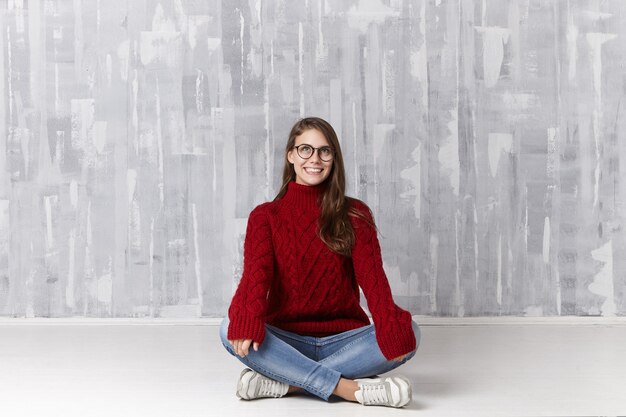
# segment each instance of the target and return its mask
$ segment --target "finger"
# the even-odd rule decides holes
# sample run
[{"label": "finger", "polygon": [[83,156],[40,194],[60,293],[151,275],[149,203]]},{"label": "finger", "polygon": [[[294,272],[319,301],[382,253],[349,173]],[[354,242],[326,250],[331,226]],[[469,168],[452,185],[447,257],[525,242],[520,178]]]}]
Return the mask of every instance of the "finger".
[{"label": "finger", "polygon": [[256,351],[258,351],[259,347],[259,343],[258,342],[254,342],[253,345],[253,349]]},{"label": "finger", "polygon": [[249,351],[249,348],[252,341],[248,339],[242,343],[242,350],[244,353],[244,355],[248,355]]},{"label": "finger", "polygon": [[236,342],[235,340],[236,349],[235,349],[238,356],[243,357],[242,344],[243,340],[237,340]]}]

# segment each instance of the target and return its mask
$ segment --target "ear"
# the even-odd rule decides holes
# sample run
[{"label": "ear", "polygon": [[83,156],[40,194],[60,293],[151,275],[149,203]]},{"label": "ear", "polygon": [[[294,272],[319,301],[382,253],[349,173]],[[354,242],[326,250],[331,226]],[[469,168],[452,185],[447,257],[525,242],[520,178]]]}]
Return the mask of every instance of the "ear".
[{"label": "ear", "polygon": [[294,160],[293,155],[294,150],[292,149],[287,153],[287,157],[288,161],[292,164],[294,164]]}]

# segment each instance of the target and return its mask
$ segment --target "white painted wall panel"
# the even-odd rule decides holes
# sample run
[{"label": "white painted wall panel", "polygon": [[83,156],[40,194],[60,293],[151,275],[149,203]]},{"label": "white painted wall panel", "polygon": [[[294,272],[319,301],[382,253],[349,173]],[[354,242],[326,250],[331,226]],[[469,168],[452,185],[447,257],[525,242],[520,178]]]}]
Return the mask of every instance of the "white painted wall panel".
[{"label": "white painted wall panel", "polygon": [[246,218],[253,206],[273,198],[279,187],[284,145],[291,125],[301,116],[316,115],[331,121],[340,135],[348,178],[348,193],[366,201],[373,209],[380,230],[385,266],[397,301],[414,313],[440,316],[497,315],[626,315],[626,236],[625,232],[626,120],[623,99],[626,86],[626,5],[623,1],[559,0],[383,0],[335,1],[239,0],[27,1],[0,1],[0,316],[14,317],[191,317],[224,315],[240,275]]}]

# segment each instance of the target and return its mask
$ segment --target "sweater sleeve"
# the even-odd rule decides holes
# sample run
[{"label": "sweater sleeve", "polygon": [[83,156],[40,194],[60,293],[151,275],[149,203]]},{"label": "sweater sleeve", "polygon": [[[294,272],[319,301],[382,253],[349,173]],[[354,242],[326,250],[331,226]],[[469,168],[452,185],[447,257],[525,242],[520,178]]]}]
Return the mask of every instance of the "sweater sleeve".
[{"label": "sweater sleeve", "polygon": [[374,322],[378,344],[385,357],[390,360],[415,350],[416,346],[416,341],[412,326],[412,318],[409,312],[397,306],[393,299],[389,283],[384,271],[380,247],[372,214],[369,208],[364,203],[357,200],[353,206],[365,216],[366,220],[351,216],[353,226],[355,233],[355,241],[352,252],[353,265],[357,282],[362,289]]},{"label": "sweater sleeve", "polygon": [[266,211],[262,209],[263,205],[254,209],[249,216],[244,244],[243,274],[237,289],[233,297],[228,313],[230,322],[227,335],[229,340],[250,339],[262,345],[265,335],[265,318],[267,310],[267,296],[273,278],[274,268],[274,256],[271,229]]}]

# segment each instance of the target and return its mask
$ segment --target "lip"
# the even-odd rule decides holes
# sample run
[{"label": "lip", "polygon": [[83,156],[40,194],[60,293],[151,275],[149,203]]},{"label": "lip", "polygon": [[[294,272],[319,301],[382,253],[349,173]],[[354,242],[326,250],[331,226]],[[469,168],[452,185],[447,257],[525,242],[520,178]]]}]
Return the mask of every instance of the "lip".
[{"label": "lip", "polygon": [[[307,174],[314,175],[318,175],[322,173],[324,169],[320,167],[303,167],[303,169]],[[321,171],[317,172],[311,172],[307,171],[310,169],[318,169]]]}]

